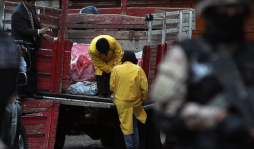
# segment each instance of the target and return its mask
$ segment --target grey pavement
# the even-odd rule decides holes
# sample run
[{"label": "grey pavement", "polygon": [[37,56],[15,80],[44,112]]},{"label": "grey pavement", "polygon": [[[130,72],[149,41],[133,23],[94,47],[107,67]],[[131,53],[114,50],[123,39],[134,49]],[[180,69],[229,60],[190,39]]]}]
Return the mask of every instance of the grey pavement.
[{"label": "grey pavement", "polygon": [[92,140],[89,136],[85,135],[80,135],[78,136],[66,136],[65,144],[63,149],[116,149],[114,148],[107,148],[103,147],[100,141],[101,140]]}]

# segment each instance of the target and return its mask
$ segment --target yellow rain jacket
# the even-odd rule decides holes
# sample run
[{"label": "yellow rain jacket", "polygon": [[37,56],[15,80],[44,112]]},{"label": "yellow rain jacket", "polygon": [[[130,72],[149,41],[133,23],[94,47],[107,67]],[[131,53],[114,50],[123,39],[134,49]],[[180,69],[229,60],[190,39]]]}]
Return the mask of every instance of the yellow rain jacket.
[{"label": "yellow rain jacket", "polygon": [[111,73],[110,84],[110,88],[111,90],[114,94],[114,104],[116,105],[120,122],[121,122],[121,128],[124,135],[128,135],[133,133],[133,113],[135,116],[140,122],[145,123],[147,116],[145,111],[142,106],[142,102],[146,100],[148,91],[148,85],[146,76],[142,68],[128,61],[123,64],[115,67],[114,67]]},{"label": "yellow rain jacket", "polygon": [[[115,64],[118,65],[120,65],[123,54],[122,49],[118,42],[112,37],[108,35],[100,35],[93,39],[88,49],[88,53],[94,64],[95,70],[95,75],[99,75],[101,76],[103,72],[110,73]],[[110,48],[107,54],[108,55],[102,54],[96,49],[96,45],[97,41],[101,38],[105,38],[109,43]]]}]

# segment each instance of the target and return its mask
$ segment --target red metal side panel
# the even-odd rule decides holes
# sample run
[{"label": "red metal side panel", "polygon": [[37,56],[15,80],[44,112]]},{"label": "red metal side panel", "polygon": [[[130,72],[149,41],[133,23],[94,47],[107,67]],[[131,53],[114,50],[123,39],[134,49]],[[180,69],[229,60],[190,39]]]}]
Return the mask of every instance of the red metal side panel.
[{"label": "red metal side panel", "polygon": [[56,64],[57,64],[55,68],[56,72],[55,75],[54,92],[55,93],[61,93],[62,89],[62,85],[63,69],[64,56],[65,42],[65,37],[66,25],[66,21],[68,5],[68,0],[63,0],[62,2],[61,17],[59,19],[60,29],[58,41],[58,47],[56,53]]},{"label": "red metal side panel", "polygon": [[61,93],[62,87],[62,83],[63,67],[64,51],[64,44],[62,40],[58,39],[57,42],[58,40],[58,47],[56,53],[56,63],[55,72],[54,87],[54,93]]},{"label": "red metal side panel", "polygon": [[126,15],[127,7],[127,0],[121,0],[121,11],[122,9],[121,13],[122,15]]},{"label": "red metal side panel", "polygon": [[37,149],[53,149],[54,147],[55,138],[56,130],[59,108],[60,104],[59,101],[43,100],[39,100],[41,101],[21,101],[21,103],[23,114],[22,120],[24,124],[26,129],[29,148],[30,149],[36,148]]},{"label": "red metal side panel", "polygon": [[56,66],[56,55],[57,57],[56,53],[58,44],[58,41],[56,40],[53,41],[52,53],[52,57],[51,70],[50,86],[50,87],[49,91],[52,92],[54,92],[55,81],[56,69],[55,70]]},{"label": "red metal side panel", "polygon": [[165,43],[163,51],[163,55],[162,56],[163,58],[167,55],[168,49],[169,48],[168,43]]},{"label": "red metal side panel", "polygon": [[158,71],[158,67],[161,62],[163,54],[164,46],[165,45],[159,44],[157,47],[157,51],[156,62],[155,71],[155,75],[156,75]]},{"label": "red metal side panel", "polygon": [[72,41],[68,40],[66,40],[65,43],[64,50],[64,54],[63,69],[62,84],[62,92],[66,92],[64,91],[68,88],[69,84],[69,79],[70,67],[71,55]]},{"label": "red metal side panel", "polygon": [[38,89],[44,91],[49,91],[50,85],[50,80],[52,68],[51,69],[52,61],[52,57],[53,53],[52,50],[53,44],[53,40],[48,40],[42,39],[41,47],[40,48],[37,52],[37,68],[38,76],[37,80],[38,84]]},{"label": "red metal side panel", "polygon": [[150,45],[150,57],[149,66],[148,81],[149,85],[153,83],[152,82],[155,76],[156,66],[157,60],[158,50],[158,46],[156,45]]},{"label": "red metal side panel", "polygon": [[142,67],[144,70],[147,76],[149,87],[149,91],[152,88],[153,82],[155,78],[157,72],[160,64],[168,48],[167,44],[163,45],[164,44],[160,44],[158,45],[148,45],[144,46],[144,48],[142,58]]},{"label": "red metal side panel", "polygon": [[150,47],[151,46],[148,45],[144,46],[142,57],[142,67],[147,77],[148,77],[149,69],[150,54]]}]

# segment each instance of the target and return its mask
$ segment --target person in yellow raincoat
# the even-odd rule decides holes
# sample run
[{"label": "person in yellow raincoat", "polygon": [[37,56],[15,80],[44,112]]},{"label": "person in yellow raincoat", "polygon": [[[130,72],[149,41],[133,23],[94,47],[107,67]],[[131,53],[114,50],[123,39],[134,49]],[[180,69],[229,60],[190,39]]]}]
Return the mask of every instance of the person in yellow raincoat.
[{"label": "person in yellow raincoat", "polygon": [[108,35],[101,35],[96,37],[92,40],[92,41],[88,49],[88,51],[89,55],[93,62],[95,68],[95,72],[98,90],[99,96],[102,97],[110,97],[111,93],[109,85],[110,75],[111,71],[113,68],[115,64],[120,66],[123,54],[121,46],[119,44],[116,39]]},{"label": "person in yellow raincoat", "polygon": [[146,75],[141,67],[137,65],[138,60],[137,59],[134,52],[130,51],[125,51],[122,60],[123,64],[118,66],[114,67],[111,73],[110,82],[110,88],[114,95],[114,103],[117,109],[119,118],[121,124],[120,126],[123,133],[126,146],[127,149],[139,149],[139,138],[137,124],[137,120],[143,123],[145,123],[147,116],[145,111],[142,106],[142,102],[146,101],[148,90],[148,86],[147,79]]}]

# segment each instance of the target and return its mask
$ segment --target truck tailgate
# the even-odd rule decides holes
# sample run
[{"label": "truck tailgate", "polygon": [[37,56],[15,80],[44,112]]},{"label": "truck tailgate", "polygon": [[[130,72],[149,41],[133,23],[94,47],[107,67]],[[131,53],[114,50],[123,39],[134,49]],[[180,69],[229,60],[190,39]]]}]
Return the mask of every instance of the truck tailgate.
[{"label": "truck tailgate", "polygon": [[[56,100],[60,101],[60,104],[67,105],[80,106],[89,107],[108,108],[115,108],[115,107],[114,103],[109,99],[111,98],[103,98],[96,96],[77,95],[64,94],[60,94],[44,92],[38,92],[38,94],[43,96],[43,99],[50,100]],[[144,109],[146,110],[150,109],[154,107],[154,105],[153,101],[149,100],[143,103],[143,105]]]}]

